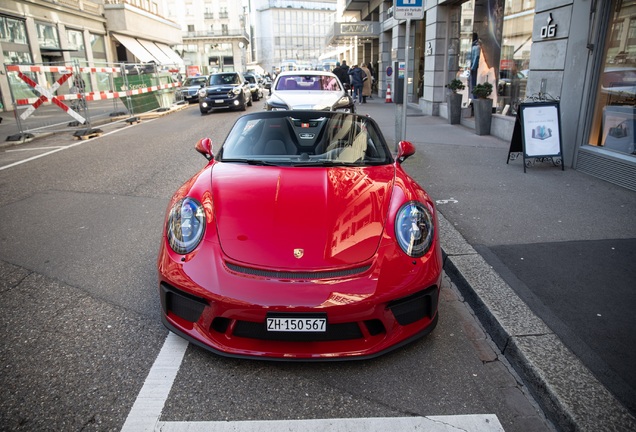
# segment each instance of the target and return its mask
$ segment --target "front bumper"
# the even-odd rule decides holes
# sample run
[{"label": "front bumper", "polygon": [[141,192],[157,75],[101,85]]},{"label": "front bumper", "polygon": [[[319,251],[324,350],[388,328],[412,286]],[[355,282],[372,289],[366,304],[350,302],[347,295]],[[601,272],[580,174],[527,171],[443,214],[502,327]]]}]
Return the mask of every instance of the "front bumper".
[{"label": "front bumper", "polygon": [[[441,260],[435,252],[414,265],[414,259],[408,258],[402,262],[387,262],[383,265],[369,263],[357,274],[316,279],[286,279],[286,274],[276,274],[275,278],[264,273],[243,272],[235,266],[216,258],[213,252],[202,250],[190,261],[183,263],[163,248],[159,260],[160,285],[159,289],[162,308],[162,319],[167,328],[196,344],[223,356],[258,358],[274,360],[309,360],[358,359],[375,357],[410,342],[431,332],[436,326],[441,274]],[[300,317],[318,312],[327,317],[327,330],[323,333],[301,332],[267,332],[266,317],[273,312],[282,312]],[[380,275],[380,271],[403,272],[404,277],[397,278]]]},{"label": "front bumper", "polygon": [[244,103],[242,99],[242,94],[229,96],[227,93],[222,95],[207,96],[203,99],[199,98],[199,104],[200,108],[204,110],[208,110],[222,108],[238,108],[242,107]]}]

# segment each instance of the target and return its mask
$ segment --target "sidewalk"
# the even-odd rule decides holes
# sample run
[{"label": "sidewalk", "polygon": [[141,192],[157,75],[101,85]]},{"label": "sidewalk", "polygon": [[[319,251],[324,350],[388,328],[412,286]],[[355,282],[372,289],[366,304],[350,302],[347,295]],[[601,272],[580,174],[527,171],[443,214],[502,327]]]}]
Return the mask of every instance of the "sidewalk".
[{"label": "sidewalk", "polygon": [[[550,164],[538,163],[523,172],[522,158],[506,164],[510,144],[491,136],[478,136],[468,127],[448,124],[444,118],[423,116],[419,110],[409,106],[407,113],[407,139],[415,144],[418,152],[404,163],[404,167],[429,193],[437,203],[446,271],[453,279],[498,346],[559,429],[583,431],[636,430],[636,339],[636,291],[636,272],[633,267],[636,262],[636,193],[567,168],[563,170]],[[359,114],[368,114],[379,123],[390,146],[395,147],[396,107],[377,97],[357,107]],[[6,137],[19,132],[12,113],[2,113],[3,121],[0,125],[0,147],[17,144],[5,142]]]},{"label": "sidewalk", "polygon": [[[510,143],[491,136],[478,136],[468,127],[448,124],[442,117],[423,116],[417,108],[408,106],[406,138],[415,144],[418,152],[404,163],[404,167],[429,193],[437,203],[446,270],[498,345],[559,429],[589,431],[616,430],[636,430],[636,336],[635,308],[636,264],[636,193],[565,167],[565,172],[549,163],[537,163],[524,174],[522,158],[506,163]],[[358,113],[370,115],[379,123],[390,145],[394,146],[396,106],[375,98],[357,106]]]}]

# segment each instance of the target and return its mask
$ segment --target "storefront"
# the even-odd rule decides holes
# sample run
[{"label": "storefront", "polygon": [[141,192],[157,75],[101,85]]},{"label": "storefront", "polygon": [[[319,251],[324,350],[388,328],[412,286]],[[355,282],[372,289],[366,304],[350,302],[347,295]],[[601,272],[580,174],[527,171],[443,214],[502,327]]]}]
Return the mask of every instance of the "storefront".
[{"label": "storefront", "polygon": [[590,99],[587,105],[589,116],[584,125],[586,133],[577,156],[575,168],[631,189],[636,190],[636,51],[636,0],[615,0],[610,2],[599,4],[598,39],[590,38],[589,44],[597,44],[599,49],[592,65],[596,73],[591,81]]},{"label": "storefront", "polygon": [[[471,89],[477,84],[489,81],[493,86],[492,100],[493,107],[492,134],[509,141],[520,103],[542,100],[558,100],[560,105],[563,152],[565,168],[573,168],[636,191],[636,0],[612,0],[605,2],[574,0],[556,2],[547,0],[447,0],[425,9],[425,31],[417,31],[419,23],[413,23],[410,55],[414,55],[416,64],[421,53],[422,86],[418,89],[418,64],[412,72],[415,83],[410,102],[419,104],[425,114],[446,116],[446,85],[453,79],[460,79],[467,87],[463,90],[464,126],[471,125]],[[383,49],[383,57],[403,55],[399,37],[403,37],[403,22],[394,22],[388,9],[383,30],[391,29],[390,49]]]}]

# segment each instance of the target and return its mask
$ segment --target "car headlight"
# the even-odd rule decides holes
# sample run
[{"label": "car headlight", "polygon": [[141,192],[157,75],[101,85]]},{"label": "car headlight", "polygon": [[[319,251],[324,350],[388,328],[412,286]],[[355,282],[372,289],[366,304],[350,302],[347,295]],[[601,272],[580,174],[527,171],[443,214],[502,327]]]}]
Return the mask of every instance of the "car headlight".
[{"label": "car headlight", "polygon": [[236,87],[232,89],[232,93],[235,95],[239,95],[242,91],[242,89],[238,87]]},{"label": "car headlight", "polygon": [[198,96],[202,98],[205,98],[207,94],[207,90],[205,89],[200,89],[198,92]]},{"label": "car headlight", "polygon": [[169,215],[167,226],[167,235],[169,244],[173,251],[179,254],[186,254],[192,252],[198,245],[203,237],[205,229],[206,221],[205,212],[202,205],[196,200],[192,198],[186,197],[177,202],[172,208]]},{"label": "car headlight", "polygon": [[412,201],[403,205],[397,213],[395,224],[395,232],[397,241],[403,251],[408,255],[412,257],[421,257],[428,251],[433,241],[434,231],[433,217],[430,211],[421,202]]}]

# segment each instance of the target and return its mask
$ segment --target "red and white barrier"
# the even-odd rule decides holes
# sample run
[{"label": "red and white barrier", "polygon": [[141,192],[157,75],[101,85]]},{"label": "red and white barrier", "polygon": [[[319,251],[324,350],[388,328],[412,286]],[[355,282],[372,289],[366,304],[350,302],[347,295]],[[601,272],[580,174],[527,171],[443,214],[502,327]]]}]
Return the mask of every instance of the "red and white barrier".
[{"label": "red and white barrier", "polygon": [[[181,83],[171,83],[129,90],[92,92],[82,94],[76,93],[61,95],[54,95],[55,91],[71,77],[76,69],[81,73],[119,73],[122,69],[118,67],[83,67],[75,68],[71,65],[53,66],[7,65],[7,72],[17,72],[21,79],[41,95],[39,97],[18,99],[14,102],[18,105],[32,105],[19,116],[23,121],[27,118],[40,106],[47,101],[52,102],[83,125],[87,121],[78,113],[61,101],[65,101],[83,99],[89,101],[104,100],[137,95],[172,88],[179,87]],[[59,73],[63,75],[49,89],[42,87],[22,72],[44,72]]]}]

